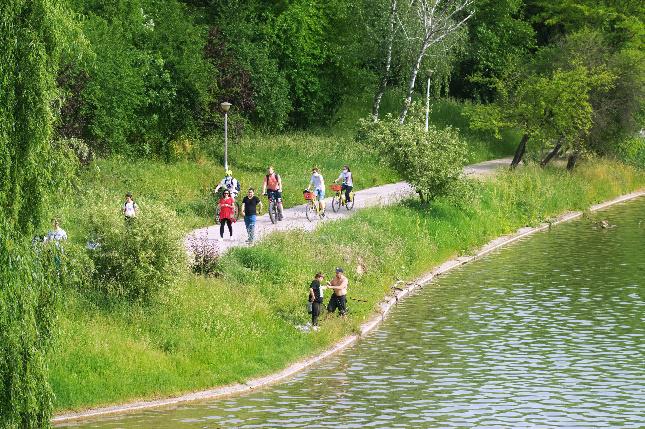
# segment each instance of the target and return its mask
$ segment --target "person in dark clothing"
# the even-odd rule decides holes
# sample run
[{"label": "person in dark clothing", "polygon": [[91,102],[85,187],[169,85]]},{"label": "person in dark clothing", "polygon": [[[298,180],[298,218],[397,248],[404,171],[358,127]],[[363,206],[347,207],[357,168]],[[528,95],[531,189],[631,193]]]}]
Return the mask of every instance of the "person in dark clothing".
[{"label": "person in dark clothing", "polygon": [[252,243],[254,240],[254,233],[257,214],[257,206],[259,205],[261,211],[262,204],[259,198],[254,195],[254,188],[249,188],[247,196],[242,200],[242,216],[243,216],[248,235],[247,243]]},{"label": "person in dark clothing", "polygon": [[321,283],[325,277],[320,272],[316,274],[314,279],[311,284],[309,290],[309,300],[312,304],[312,326],[318,326],[318,318],[320,314],[320,309],[323,302],[323,291],[324,287]]}]

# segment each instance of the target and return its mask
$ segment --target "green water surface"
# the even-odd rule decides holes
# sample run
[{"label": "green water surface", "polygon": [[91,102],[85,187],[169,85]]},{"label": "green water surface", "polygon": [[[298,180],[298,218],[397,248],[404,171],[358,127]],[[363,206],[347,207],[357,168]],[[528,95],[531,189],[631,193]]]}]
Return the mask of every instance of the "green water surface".
[{"label": "green water surface", "polygon": [[[161,409],[73,424],[68,427],[108,428],[331,427],[353,428],[382,427],[435,428],[446,427],[483,428],[518,427],[556,428],[645,428],[645,199],[639,199],[532,236],[439,278],[399,305],[383,325],[357,345],[279,385],[244,396]],[[614,227],[603,229],[597,223],[605,218]]]}]

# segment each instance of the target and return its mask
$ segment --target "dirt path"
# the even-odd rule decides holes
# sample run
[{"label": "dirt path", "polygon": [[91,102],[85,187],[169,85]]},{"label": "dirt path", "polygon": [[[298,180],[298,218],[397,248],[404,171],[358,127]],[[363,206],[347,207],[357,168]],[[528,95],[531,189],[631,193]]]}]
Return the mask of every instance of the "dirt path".
[{"label": "dirt path", "polygon": [[[325,198],[327,206],[327,214],[325,219],[321,219],[310,222],[306,217],[304,204],[284,210],[284,219],[276,224],[272,224],[268,215],[258,216],[255,229],[255,240],[260,240],[266,235],[276,231],[283,231],[297,229],[308,231],[315,229],[320,223],[347,218],[358,209],[376,206],[393,204],[415,193],[410,185],[405,182],[400,182],[357,191],[355,197],[355,205],[351,212],[342,207],[337,214],[331,210],[331,197]],[[241,218],[233,227],[233,238],[228,240],[228,231],[225,230],[226,241],[219,241],[219,225],[211,226],[194,230],[186,237],[185,242],[187,248],[190,252],[197,246],[206,246],[214,248],[218,253],[223,253],[231,247],[246,245],[247,235],[243,220]],[[510,165],[511,158],[503,158],[465,166],[464,173],[469,176],[482,177],[490,175],[498,169]],[[262,196],[262,201],[266,209],[267,203],[266,198]]]}]

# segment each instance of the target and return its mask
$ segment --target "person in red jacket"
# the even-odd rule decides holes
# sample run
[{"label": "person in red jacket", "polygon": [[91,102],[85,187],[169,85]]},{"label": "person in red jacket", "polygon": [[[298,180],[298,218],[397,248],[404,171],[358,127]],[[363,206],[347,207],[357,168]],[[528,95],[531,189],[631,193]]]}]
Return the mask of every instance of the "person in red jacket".
[{"label": "person in red jacket", "polygon": [[219,202],[220,210],[219,214],[220,228],[220,241],[222,241],[224,236],[224,228],[227,224],[231,240],[233,231],[232,228],[232,224],[235,220],[234,214],[235,202],[229,190],[224,190],[223,195]]}]

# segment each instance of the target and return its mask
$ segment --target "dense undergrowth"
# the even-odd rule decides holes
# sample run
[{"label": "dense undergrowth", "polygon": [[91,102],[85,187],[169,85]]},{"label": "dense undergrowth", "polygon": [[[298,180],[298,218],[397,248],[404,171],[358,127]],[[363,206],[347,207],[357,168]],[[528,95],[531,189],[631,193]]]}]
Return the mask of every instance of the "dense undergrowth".
[{"label": "dense undergrowth", "polygon": [[[272,372],[299,358],[323,349],[358,327],[373,311],[396,279],[410,280],[452,256],[467,253],[491,239],[525,225],[533,225],[568,210],[585,209],[591,204],[640,188],[645,184],[644,173],[611,161],[589,161],[570,173],[556,167],[541,169],[531,166],[512,172],[502,172],[496,179],[466,187],[464,195],[441,198],[426,206],[414,200],[398,206],[362,210],[349,219],[325,224],[312,233],[294,232],[275,234],[253,247],[233,249],[220,260],[217,277],[206,278],[187,274],[174,286],[145,304],[131,304],[107,299],[102,294],[65,289],[56,346],[49,358],[50,378],[56,396],[55,408],[61,410],[125,401],[136,398],[162,396],[238,381]],[[350,280],[350,316],[345,321],[334,317],[323,319],[323,330],[313,334],[304,333],[296,328],[308,320],[304,305],[309,279],[319,270],[329,274],[338,265],[344,266]]]}]

